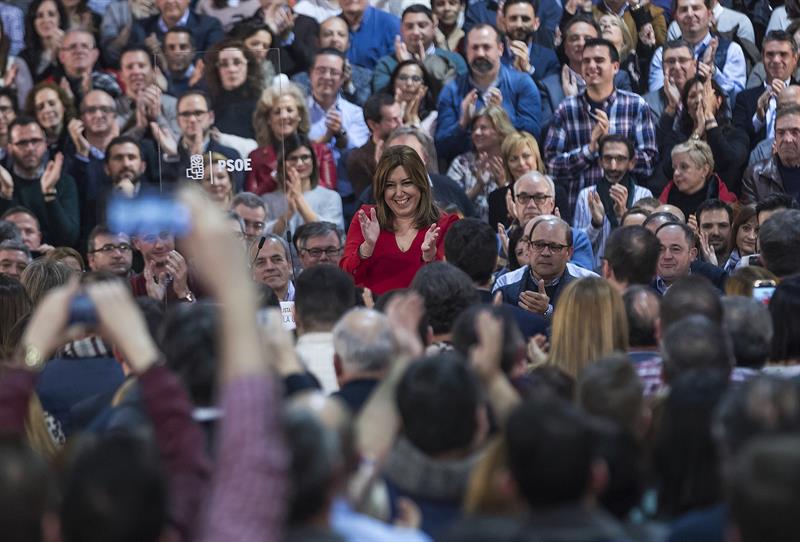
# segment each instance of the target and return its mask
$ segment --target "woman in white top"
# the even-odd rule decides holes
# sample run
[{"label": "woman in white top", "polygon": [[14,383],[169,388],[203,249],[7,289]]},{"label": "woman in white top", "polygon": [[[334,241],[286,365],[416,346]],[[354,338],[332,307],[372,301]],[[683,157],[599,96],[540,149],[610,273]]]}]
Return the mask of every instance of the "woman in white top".
[{"label": "woman in white top", "polygon": [[297,227],[305,223],[321,221],[331,222],[344,229],[342,205],[341,198],[337,192],[320,186],[317,162],[310,142],[306,136],[296,134],[284,139],[283,156],[279,158],[275,174],[278,190],[265,194],[263,198],[267,207],[268,215],[271,219],[266,226],[266,231],[283,236],[288,229],[293,234]]}]

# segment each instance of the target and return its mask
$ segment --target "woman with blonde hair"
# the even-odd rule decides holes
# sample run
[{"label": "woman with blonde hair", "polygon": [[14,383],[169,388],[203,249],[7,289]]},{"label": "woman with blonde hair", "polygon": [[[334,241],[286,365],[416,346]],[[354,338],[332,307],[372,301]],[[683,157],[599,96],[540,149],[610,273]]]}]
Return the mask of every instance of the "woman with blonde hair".
[{"label": "woman with blonde hair", "polygon": [[570,282],[561,294],[554,312],[550,350],[547,364],[556,366],[574,378],[590,363],[616,351],[628,351],[628,324],[622,295],[607,280],[597,277],[587,277]]},{"label": "woman with blonde hair", "polygon": [[234,193],[233,182],[230,175],[225,166],[226,156],[216,152],[204,154],[203,165],[203,171],[204,175],[201,181],[201,186],[211,200],[218,204],[222,210],[229,210]]},{"label": "woman with blonde hair", "polygon": [[507,198],[511,196],[510,192],[515,181],[527,172],[536,171],[546,173],[539,145],[535,138],[527,132],[514,132],[504,139],[500,150],[506,182],[504,187],[496,189],[488,195],[488,221],[494,228],[498,223],[508,227],[514,219],[508,211],[514,208],[507,205]]},{"label": "woman with blonde hair", "polygon": [[[271,86],[263,91],[253,114],[253,120],[258,148],[249,154],[252,169],[248,174],[245,185],[245,190],[260,195],[274,191],[278,188],[276,178],[279,158],[284,154],[283,142],[286,138],[296,135],[308,136],[310,125],[310,117],[303,91],[296,85],[291,83],[280,86]],[[323,188],[336,189],[336,167],[332,152],[326,144],[311,143],[319,169],[319,183]]]},{"label": "woman with blonde hair", "polygon": [[501,146],[505,138],[516,132],[505,111],[500,106],[490,105],[476,114],[470,123],[471,139],[475,150],[464,153],[456,157],[447,172],[447,176],[458,182],[475,205],[478,217],[484,220],[488,220],[488,195],[497,189],[506,186],[507,182],[501,151]]}]

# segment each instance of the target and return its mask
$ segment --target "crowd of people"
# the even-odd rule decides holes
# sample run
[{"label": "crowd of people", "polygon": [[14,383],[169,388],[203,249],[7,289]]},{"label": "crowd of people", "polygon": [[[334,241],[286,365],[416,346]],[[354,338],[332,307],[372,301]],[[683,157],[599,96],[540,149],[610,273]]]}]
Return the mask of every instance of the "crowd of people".
[{"label": "crowd of people", "polygon": [[0,533],[9,542],[156,542],[160,541],[423,542],[783,542],[794,539],[794,514],[800,510],[800,6],[794,0],[373,0],[12,0],[0,2]]}]

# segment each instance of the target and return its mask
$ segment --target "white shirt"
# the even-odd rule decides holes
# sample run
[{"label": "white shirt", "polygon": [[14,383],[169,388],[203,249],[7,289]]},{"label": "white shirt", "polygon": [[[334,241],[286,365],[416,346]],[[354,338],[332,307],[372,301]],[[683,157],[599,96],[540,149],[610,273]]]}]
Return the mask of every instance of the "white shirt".
[{"label": "white shirt", "polygon": [[303,365],[319,380],[324,392],[328,394],[338,391],[339,387],[333,361],[334,354],[333,337],[332,332],[316,332],[305,334],[299,337],[296,346],[296,351]]},{"label": "white shirt", "polygon": [[[351,150],[363,146],[368,140],[370,136],[369,130],[365,122],[362,109],[358,106],[338,96],[336,101],[332,107],[338,111],[342,119],[342,129],[347,132],[347,145],[346,150]],[[327,110],[317,103],[311,94],[307,102],[310,118],[309,140],[316,140],[324,136],[326,132],[326,122]],[[337,163],[341,156],[341,151],[335,147],[335,136],[329,144]]]}]

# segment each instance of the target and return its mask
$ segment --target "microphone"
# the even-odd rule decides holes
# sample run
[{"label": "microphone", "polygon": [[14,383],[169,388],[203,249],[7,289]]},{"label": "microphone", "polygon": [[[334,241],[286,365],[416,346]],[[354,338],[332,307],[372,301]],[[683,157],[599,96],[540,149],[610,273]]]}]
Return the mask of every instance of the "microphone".
[{"label": "microphone", "polygon": [[251,269],[252,268],[256,261],[260,252],[265,244],[266,238],[267,237],[263,236],[260,239],[258,244],[256,253],[253,259],[250,264]]},{"label": "microphone", "polygon": [[292,267],[292,274],[294,277],[296,268],[295,265],[295,260],[294,262],[292,247],[293,247],[292,240],[292,236],[291,231],[287,229],[285,234],[289,247],[289,255]]}]

